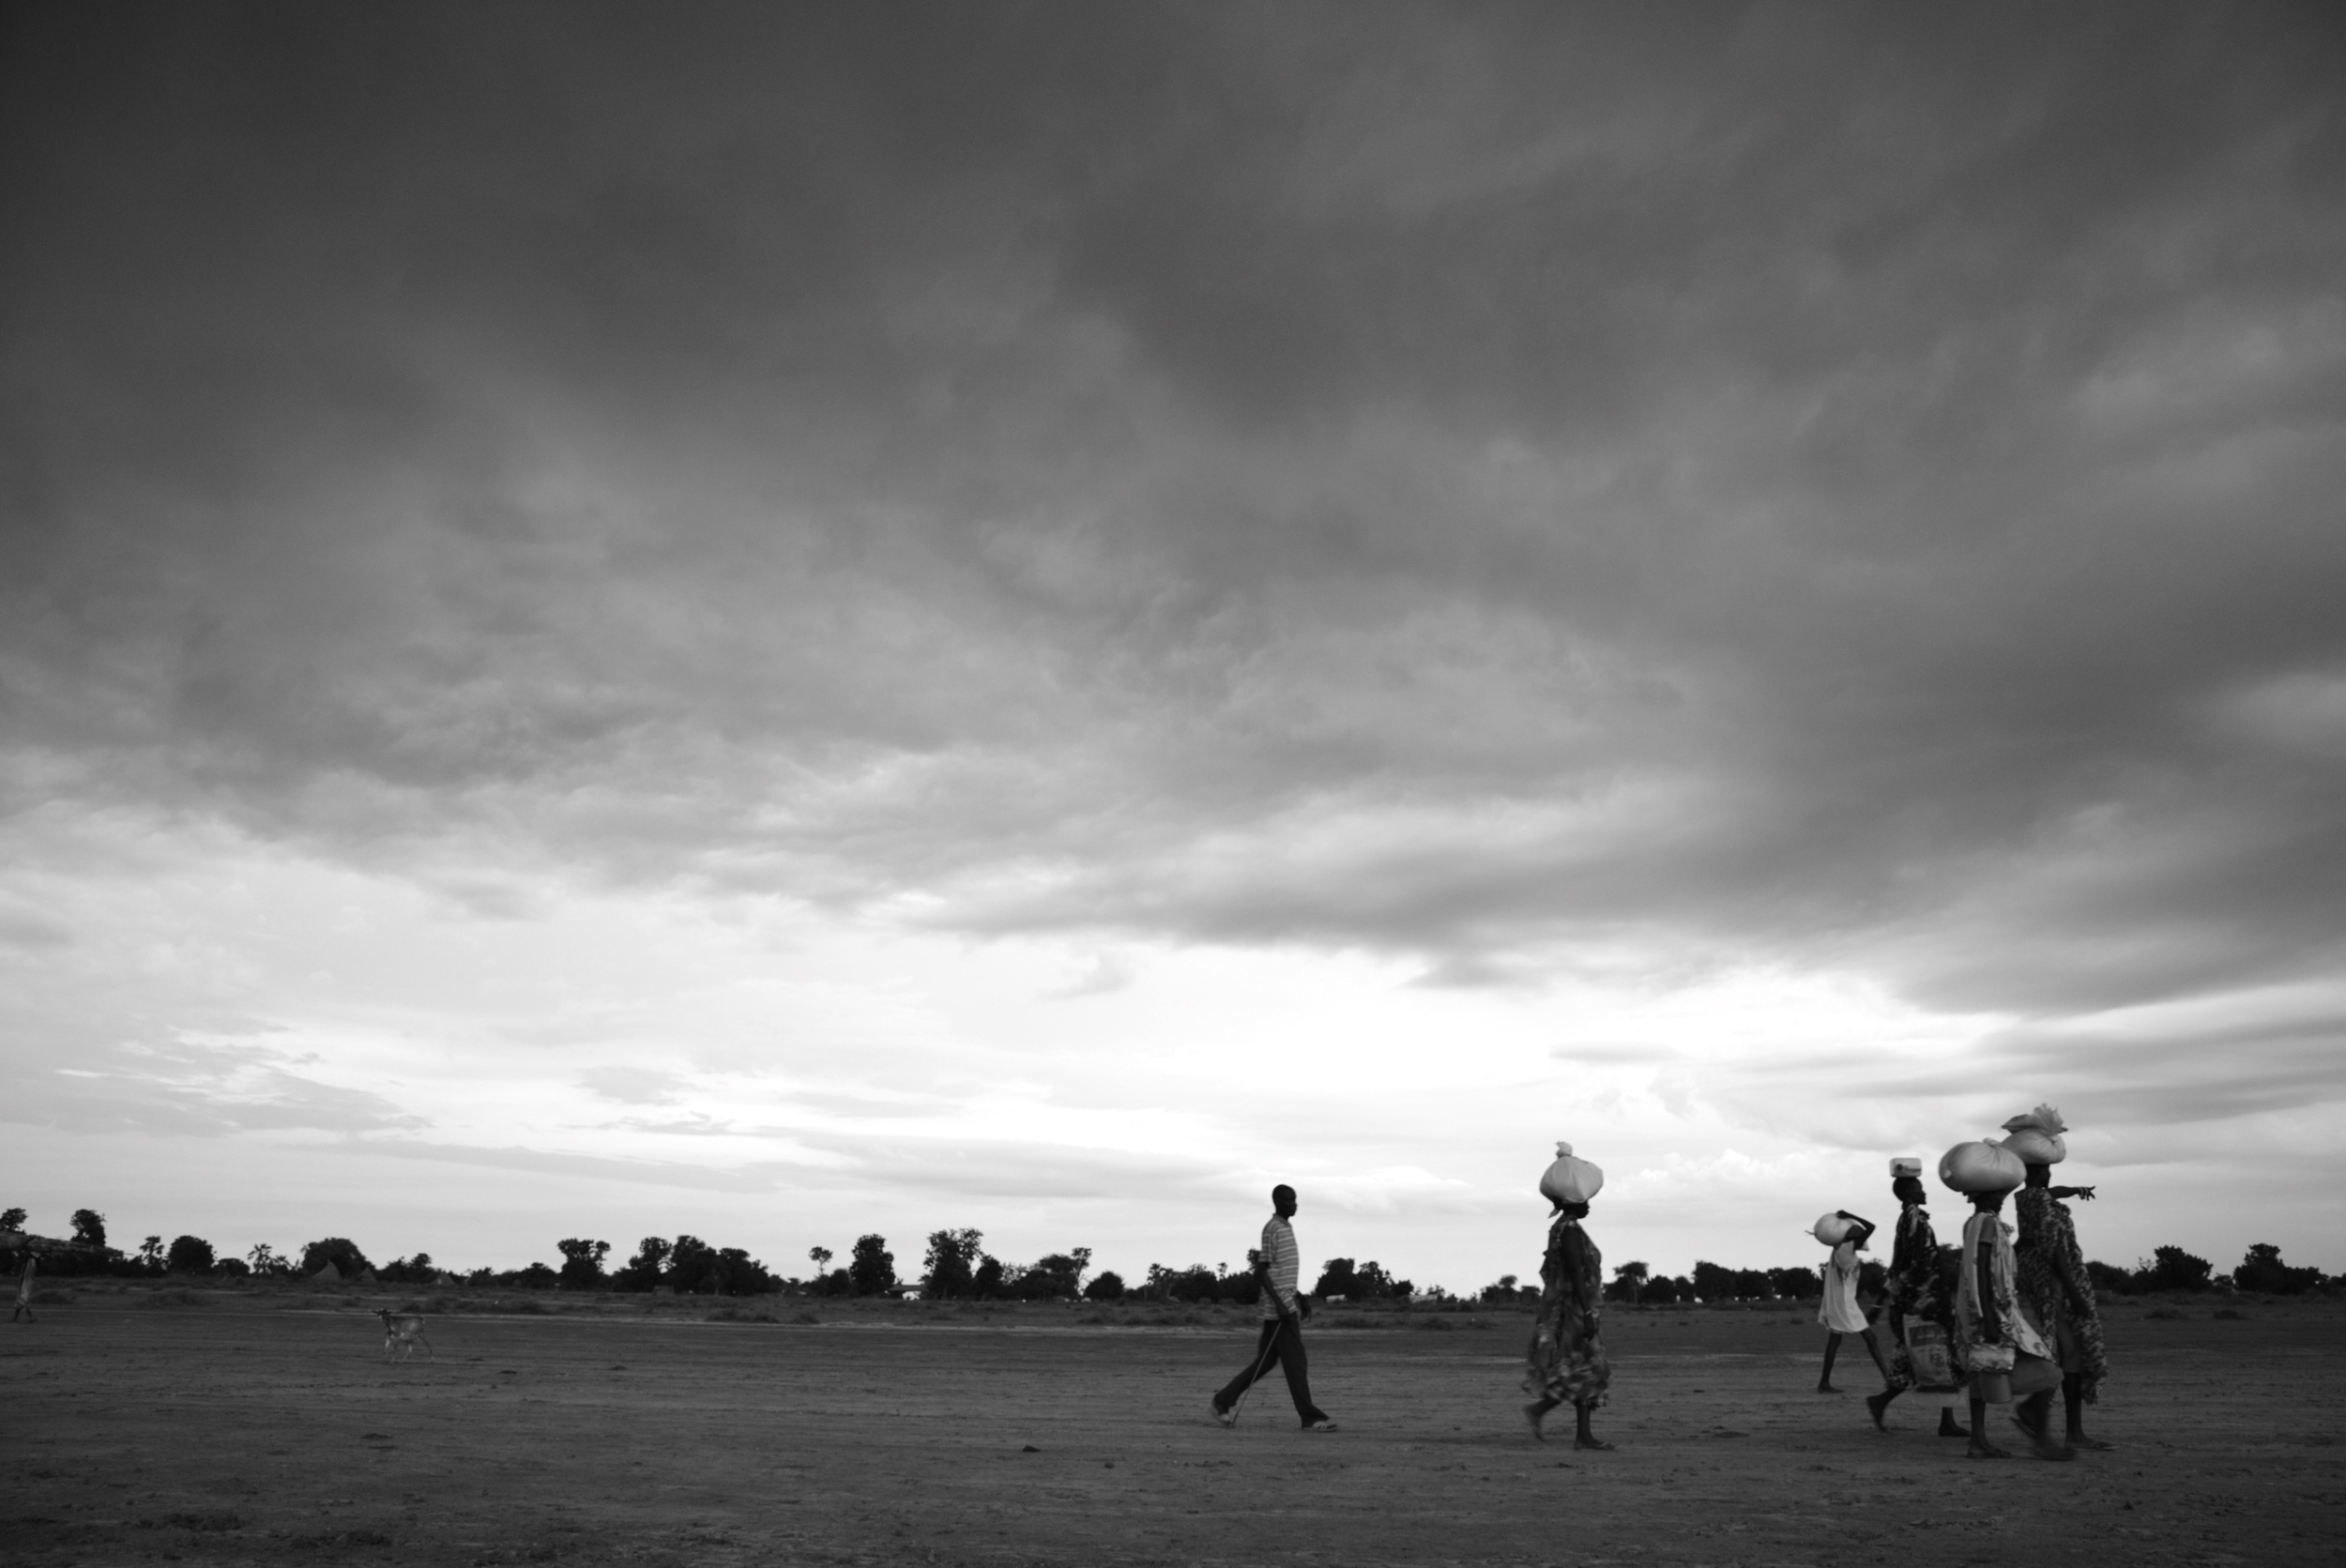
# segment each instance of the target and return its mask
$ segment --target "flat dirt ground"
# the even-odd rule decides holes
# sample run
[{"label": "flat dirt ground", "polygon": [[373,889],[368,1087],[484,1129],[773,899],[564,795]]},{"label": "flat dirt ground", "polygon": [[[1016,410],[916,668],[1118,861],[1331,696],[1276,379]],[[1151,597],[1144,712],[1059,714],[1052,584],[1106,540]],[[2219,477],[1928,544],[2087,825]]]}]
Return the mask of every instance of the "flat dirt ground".
[{"label": "flat dirt ground", "polygon": [[[1084,1322],[1081,1311],[781,1302],[782,1322],[707,1322],[707,1303],[432,1318],[433,1359],[386,1366],[372,1307],[400,1299],[86,1288],[1,1332],[0,1559],[28,1564],[141,1562],[1138,1563],[2333,1564],[2346,1560],[2346,1303],[2246,1304],[2223,1320],[2206,1300],[2159,1320],[2130,1302],[2109,1309],[2115,1380],[2088,1419],[2118,1450],[2068,1464],[1972,1462],[1932,1433],[1933,1408],[1904,1400],[1886,1438],[1868,1429],[1858,1395],[1812,1393],[1822,1335],[1805,1312],[1615,1312],[1606,1325],[1617,1373],[1599,1429],[1621,1446],[1601,1455],[1531,1441],[1516,1412],[1523,1316],[1491,1314],[1485,1329],[1340,1328],[1324,1312],[1310,1334],[1315,1392],[1343,1430],[1303,1435],[1275,1379],[1230,1431],[1210,1423],[1207,1396],[1251,1351],[1250,1322],[1235,1311],[1185,1326]],[[1839,1379],[1854,1392],[1872,1386],[1861,1352]]]}]

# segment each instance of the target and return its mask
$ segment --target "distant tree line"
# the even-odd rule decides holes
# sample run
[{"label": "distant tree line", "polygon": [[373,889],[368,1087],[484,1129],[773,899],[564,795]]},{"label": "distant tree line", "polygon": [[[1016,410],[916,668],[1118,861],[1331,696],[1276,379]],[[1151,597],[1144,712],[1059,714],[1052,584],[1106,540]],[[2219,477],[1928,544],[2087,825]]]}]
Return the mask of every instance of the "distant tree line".
[{"label": "distant tree line", "polygon": [[[45,1274],[310,1278],[332,1265],[337,1277],[358,1282],[561,1290],[741,1295],[787,1291],[849,1298],[920,1292],[929,1299],[981,1301],[1144,1301],[1255,1304],[1259,1299],[1256,1250],[1247,1251],[1244,1267],[1150,1264],[1136,1286],[1109,1270],[1091,1275],[1089,1247],[1045,1255],[1029,1264],[1008,1263],[983,1251],[982,1232],[971,1227],[930,1232],[919,1278],[901,1282],[885,1237],[867,1233],[854,1241],[846,1265],[832,1271],[830,1248],[811,1248],[814,1271],[807,1278],[780,1277],[741,1248],[713,1246],[694,1236],[645,1237],[624,1265],[608,1270],[609,1241],[571,1237],[555,1243],[562,1263],[533,1262],[516,1270],[445,1271],[422,1251],[377,1267],[347,1238],[321,1238],[287,1254],[261,1242],[240,1256],[221,1254],[202,1237],[147,1235],[133,1253],[109,1247],[105,1215],[84,1208],[71,1213],[72,1240],[88,1251],[43,1257]],[[2227,1272],[2177,1246],[2160,1246],[2130,1270],[2091,1260],[2086,1270],[2098,1291],[2122,1295],[2228,1288],[2281,1295],[2346,1288],[2346,1278],[2286,1263],[2277,1245],[2259,1241]],[[1656,1276],[1643,1260],[1617,1265],[1604,1293],[1609,1302],[1654,1304],[1815,1300],[1823,1288],[1820,1271],[1807,1266],[1744,1271],[1699,1260],[1687,1276]],[[1436,1286],[1421,1293],[1372,1260],[1327,1259],[1310,1293],[1350,1302],[1398,1300],[1448,1305],[1458,1301]],[[1487,1305],[1535,1303],[1540,1286],[1509,1274],[1485,1287],[1472,1299]],[[1861,1264],[1859,1292],[1878,1295],[1883,1282],[1883,1263],[1869,1257]],[[23,1208],[0,1209],[0,1233],[22,1233],[28,1216]],[[1956,1248],[1941,1248],[1942,1268],[1951,1268]],[[18,1266],[12,1249],[0,1245],[7,1268]]]}]

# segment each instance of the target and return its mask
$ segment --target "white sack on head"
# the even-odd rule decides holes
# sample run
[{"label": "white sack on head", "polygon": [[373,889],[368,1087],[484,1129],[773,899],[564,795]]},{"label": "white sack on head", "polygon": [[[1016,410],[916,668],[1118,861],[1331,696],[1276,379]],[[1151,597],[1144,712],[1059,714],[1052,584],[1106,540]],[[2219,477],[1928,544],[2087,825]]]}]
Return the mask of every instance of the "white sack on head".
[{"label": "white sack on head", "polygon": [[1956,1145],[1942,1155],[1939,1164],[1939,1179],[1950,1189],[1963,1194],[2007,1193],[2024,1184],[2027,1168],[2017,1155],[1993,1142],[1973,1141]]},{"label": "white sack on head", "polygon": [[2053,1165],[2066,1159],[2065,1140],[2058,1134],[2049,1134],[2032,1127],[2011,1133],[2000,1145],[2029,1165]]},{"label": "white sack on head", "polygon": [[1837,1212],[1829,1212],[1817,1219],[1811,1232],[1820,1242],[1830,1247],[1836,1246],[1850,1236],[1855,1227],[1853,1223],[1844,1218]]},{"label": "white sack on head", "polygon": [[1558,1156],[1542,1176],[1539,1191],[1552,1202],[1561,1204],[1586,1204],[1603,1188],[1604,1177],[1602,1170],[1592,1163],[1574,1157],[1570,1143],[1560,1141],[1557,1146]]},{"label": "white sack on head", "polygon": [[2041,1103],[2032,1110],[2007,1119],[2003,1126],[2009,1135],[2003,1140],[2003,1147],[2011,1150],[2026,1164],[2050,1165],[2065,1160],[2065,1142],[2062,1135],[2067,1129],[2059,1110],[2049,1103]]}]

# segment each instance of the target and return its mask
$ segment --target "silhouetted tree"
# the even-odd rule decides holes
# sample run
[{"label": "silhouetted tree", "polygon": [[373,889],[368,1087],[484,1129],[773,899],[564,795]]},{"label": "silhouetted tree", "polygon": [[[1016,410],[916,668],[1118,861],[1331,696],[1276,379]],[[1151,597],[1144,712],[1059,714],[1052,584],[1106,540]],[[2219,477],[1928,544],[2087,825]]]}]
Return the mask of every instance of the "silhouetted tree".
[{"label": "silhouetted tree", "polygon": [[369,1261],[355,1242],[343,1238],[326,1238],[304,1245],[300,1272],[305,1275],[316,1274],[328,1262],[332,1262],[340,1275],[346,1278],[354,1277],[371,1268]]},{"label": "silhouetted tree", "polygon": [[1736,1299],[1735,1271],[1709,1261],[1697,1260],[1690,1274],[1697,1296],[1705,1302],[1717,1302]]},{"label": "silhouetted tree", "polygon": [[780,1283],[761,1262],[739,1247],[725,1247],[718,1250],[713,1269],[717,1290],[722,1294],[738,1295],[764,1293],[779,1288]]},{"label": "silhouetted tree", "polygon": [[149,1272],[161,1272],[164,1267],[165,1249],[160,1235],[149,1235],[143,1240],[137,1254],[139,1263]]},{"label": "silhouetted tree", "polygon": [[16,1207],[0,1210],[0,1231],[20,1232],[24,1229],[28,1216],[26,1209]]},{"label": "silhouetted tree", "polygon": [[2089,1281],[2096,1290],[2115,1294],[2130,1294],[2139,1292],[2143,1286],[2142,1282],[2134,1271],[2097,1260],[2089,1260],[2086,1265]]},{"label": "silhouetted tree", "polygon": [[867,1234],[859,1238],[853,1246],[848,1271],[855,1294],[864,1296],[883,1294],[896,1284],[892,1253],[888,1251],[885,1238],[876,1234]]},{"label": "silhouetted tree", "polygon": [[1120,1275],[1112,1271],[1103,1271],[1085,1286],[1083,1294],[1086,1299],[1097,1302],[1120,1301],[1126,1294],[1125,1284]]},{"label": "silhouetted tree", "polygon": [[982,1232],[974,1228],[945,1229],[929,1234],[922,1287],[926,1297],[950,1300],[967,1297],[976,1293],[975,1271],[981,1249]]},{"label": "silhouetted tree", "polygon": [[1817,1299],[1822,1295],[1822,1280],[1819,1270],[1804,1267],[1775,1268],[1768,1271],[1769,1281],[1778,1296],[1802,1301]]},{"label": "silhouetted tree", "polygon": [[2232,1271],[2233,1283],[2240,1288],[2277,1294],[2298,1294],[2321,1286],[2323,1276],[2319,1268],[2292,1268],[2284,1262],[2278,1246],[2271,1243],[2256,1243],[2250,1245],[2240,1265]]},{"label": "silhouetted tree", "polygon": [[716,1293],[719,1286],[716,1250],[696,1237],[683,1232],[676,1240],[662,1277],[663,1282],[678,1294]]},{"label": "silhouetted tree", "polygon": [[[1481,1301],[1488,1304],[1501,1304],[1511,1303],[1520,1300],[1521,1293],[1518,1287],[1518,1276],[1511,1273],[1502,1275],[1495,1282],[1484,1287],[1478,1294]],[[1636,1265],[1641,1270],[1644,1265]]]},{"label": "silhouetted tree", "polygon": [[210,1273],[217,1262],[213,1247],[208,1241],[191,1235],[180,1235],[170,1243],[164,1265],[170,1272]]},{"label": "silhouetted tree", "polygon": [[2211,1262],[2174,1246],[2160,1246],[2154,1249],[2153,1260],[2147,1268],[2153,1288],[2171,1290],[2196,1290],[2208,1288],[2212,1268]]},{"label": "silhouetted tree", "polygon": [[558,1282],[561,1287],[571,1289],[595,1289],[602,1287],[609,1283],[602,1262],[610,1252],[610,1244],[604,1241],[572,1238],[557,1241],[557,1249],[565,1259],[558,1271]]},{"label": "silhouetted tree", "polygon": [[1082,1276],[1088,1269],[1090,1253],[1089,1248],[1075,1248],[1071,1254],[1047,1254],[1020,1273],[1016,1282],[1016,1294],[1023,1300],[1074,1299],[1080,1294]]},{"label": "silhouetted tree", "polygon": [[1649,1279],[1639,1287],[1638,1299],[1640,1302],[1654,1304],[1668,1304],[1679,1302],[1692,1292],[1684,1281],[1668,1276],[1655,1276]]},{"label": "silhouetted tree", "polygon": [[1326,1260],[1323,1270],[1311,1292],[1316,1297],[1324,1300],[1341,1296],[1348,1300],[1357,1292],[1354,1259],[1347,1257],[1335,1257]]},{"label": "silhouetted tree", "polygon": [[71,1217],[73,1241],[96,1247],[104,1247],[106,1243],[106,1231],[104,1216],[97,1211],[87,1209],[75,1210]]},{"label": "silhouetted tree", "polygon": [[643,1238],[635,1256],[614,1276],[614,1287],[621,1291],[648,1292],[660,1284],[663,1266],[671,1250],[670,1241],[659,1237]]}]

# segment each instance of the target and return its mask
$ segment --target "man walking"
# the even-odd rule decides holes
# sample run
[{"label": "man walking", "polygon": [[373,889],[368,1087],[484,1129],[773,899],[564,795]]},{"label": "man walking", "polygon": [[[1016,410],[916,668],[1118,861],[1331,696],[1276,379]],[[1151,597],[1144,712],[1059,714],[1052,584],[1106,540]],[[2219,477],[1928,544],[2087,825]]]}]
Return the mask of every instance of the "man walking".
[{"label": "man walking", "polygon": [[1310,1303],[1298,1290],[1300,1255],[1290,1223],[1298,1206],[1294,1189],[1282,1183],[1272,1190],[1273,1215],[1265,1225],[1255,1271],[1261,1283],[1262,1323],[1256,1354],[1250,1365],[1213,1396],[1211,1407],[1216,1420],[1226,1426],[1235,1424],[1237,1401],[1274,1360],[1284,1373],[1304,1431],[1333,1432],[1337,1424],[1313,1403],[1308,1385],[1307,1361],[1300,1328]]}]

